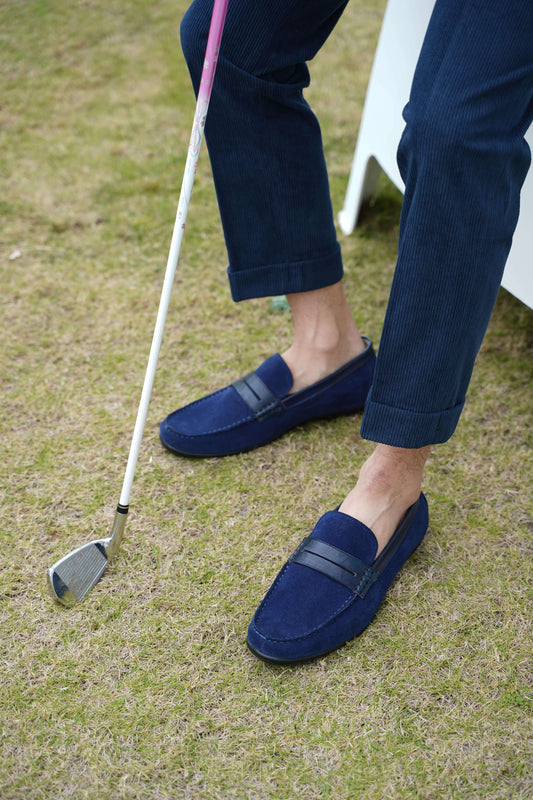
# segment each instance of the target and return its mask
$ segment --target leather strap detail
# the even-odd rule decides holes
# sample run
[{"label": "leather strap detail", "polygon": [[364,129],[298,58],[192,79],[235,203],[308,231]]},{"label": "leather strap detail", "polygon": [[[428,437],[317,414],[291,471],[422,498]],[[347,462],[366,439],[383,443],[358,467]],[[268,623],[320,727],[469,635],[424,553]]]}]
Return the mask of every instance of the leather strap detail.
[{"label": "leather strap detail", "polygon": [[304,565],[324,574],[343,585],[362,598],[378,577],[378,572],[355,556],[348,553],[319,539],[306,537],[290,559],[291,562]]},{"label": "leather strap detail", "polygon": [[252,372],[244,377],[237,380],[232,384],[241,397],[255,415],[257,419],[261,420],[282,408],[280,401],[255,372]]},{"label": "leather strap detail", "polygon": [[358,558],[320,539],[308,537],[305,541],[305,550],[320,556],[355,574],[367,569],[367,565]]}]

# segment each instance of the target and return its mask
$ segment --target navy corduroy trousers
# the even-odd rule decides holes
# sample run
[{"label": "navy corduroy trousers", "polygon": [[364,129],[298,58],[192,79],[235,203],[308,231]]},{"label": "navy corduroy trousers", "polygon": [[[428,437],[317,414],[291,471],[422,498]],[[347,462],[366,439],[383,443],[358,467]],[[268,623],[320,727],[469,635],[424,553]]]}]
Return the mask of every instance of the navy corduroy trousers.
[{"label": "navy corduroy trousers", "polygon": [[[396,268],[382,334],[375,377],[362,422],[361,436],[385,444],[413,448],[447,441],[458,423],[475,360],[492,312],[519,212],[520,190],[531,161],[524,135],[533,119],[533,0],[437,0],[416,70],[409,101],[404,112],[406,124],[397,158],[405,185]],[[335,230],[319,123],[302,95],[310,80],[306,63],[316,55],[344,11],[347,0],[230,0],[206,130],[206,136],[229,259],[228,275],[234,300],[314,290],[338,282],[344,272]],[[196,92],[199,84],[213,0],[194,0],[181,25],[182,45]]]}]

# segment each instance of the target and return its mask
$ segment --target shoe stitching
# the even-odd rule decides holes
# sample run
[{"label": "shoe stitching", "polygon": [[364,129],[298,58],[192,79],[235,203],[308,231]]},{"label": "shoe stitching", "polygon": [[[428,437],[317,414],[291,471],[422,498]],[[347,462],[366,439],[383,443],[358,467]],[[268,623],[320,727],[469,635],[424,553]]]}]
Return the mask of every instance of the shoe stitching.
[{"label": "shoe stitching", "polygon": [[256,414],[254,414],[255,418],[260,421],[263,418],[271,415],[270,411],[274,411],[279,408],[280,410],[285,408],[283,404],[282,400],[277,399],[266,406],[265,406]]},{"label": "shoe stitching", "polygon": [[231,423],[226,426],[196,434],[191,434],[183,433],[174,427],[171,421],[169,421],[171,417],[178,418],[185,411],[227,391],[229,387],[225,387],[205,397],[201,398],[174,412],[167,418],[166,423],[168,428],[179,437],[190,439],[195,439],[230,430],[244,423],[255,421],[255,415],[249,413],[249,415],[241,418]]},{"label": "shoe stitching", "polygon": [[224,427],[196,434],[188,434],[180,432],[167,423],[172,432],[182,439],[197,439],[208,437],[218,433],[222,433],[233,429],[247,422],[253,422],[258,421],[253,417],[243,419]]},{"label": "shoe stitching", "polygon": [[379,577],[379,573],[377,573],[373,568],[369,566],[364,573],[358,586],[356,587],[355,592],[362,599],[364,599],[366,595],[366,591],[372,584],[376,582]]},{"label": "shoe stitching", "polygon": [[[289,560],[285,565],[272,585],[270,589],[256,613],[252,622],[255,631],[260,638],[266,642],[286,643],[293,642],[295,643],[307,639],[325,627],[336,617],[342,613],[359,598],[365,600],[357,592],[365,588],[362,584],[371,577],[371,573],[376,572],[372,567],[368,567],[355,593],[349,598],[325,621],[304,635],[290,638],[276,638],[261,633],[257,626],[261,615],[268,604],[272,602],[275,589],[285,575],[291,562]],[[403,559],[401,563],[396,570],[392,579],[393,581],[418,546],[419,542]],[[410,529],[418,512],[419,501],[417,501],[415,512],[412,516],[408,528]],[[380,571],[376,577],[375,584],[381,578],[383,571]],[[381,605],[390,586],[390,583],[379,604]],[[421,540],[422,541],[427,531],[427,526]],[[408,533],[406,533],[403,538],[404,542]],[[398,555],[398,549],[394,555]],[[386,565],[390,568],[390,563]]]},{"label": "shoe stitching", "polygon": [[290,564],[286,563],[274,582],[255,615],[253,623],[256,631],[259,636],[266,641],[278,642],[282,643],[302,641],[310,637],[330,623],[333,619],[337,617],[358,599],[358,596],[352,593],[350,597],[339,606],[337,610],[333,613],[323,622],[304,635],[288,638],[275,638],[261,633],[257,627],[261,615],[268,605],[272,602],[275,589],[284,577]]},{"label": "shoe stitching", "polygon": [[[374,354],[371,343],[367,349],[353,360],[359,364],[350,363],[341,368],[336,372],[313,385],[293,395],[288,394],[283,398],[277,399],[263,409],[260,416],[253,414],[239,419],[226,426],[196,434],[183,433],[178,430],[167,420],[167,426],[175,434],[184,439],[196,439],[231,430],[248,422],[261,421],[261,417],[271,416],[271,411],[277,409],[289,411],[301,404],[314,399],[334,385],[352,376],[361,369]],[[191,408],[226,391],[231,385],[214,392],[189,404],[169,416],[176,416],[186,409]],[[358,404],[347,409],[355,411],[359,410],[362,406]],[[319,388],[322,383],[328,384]]]}]

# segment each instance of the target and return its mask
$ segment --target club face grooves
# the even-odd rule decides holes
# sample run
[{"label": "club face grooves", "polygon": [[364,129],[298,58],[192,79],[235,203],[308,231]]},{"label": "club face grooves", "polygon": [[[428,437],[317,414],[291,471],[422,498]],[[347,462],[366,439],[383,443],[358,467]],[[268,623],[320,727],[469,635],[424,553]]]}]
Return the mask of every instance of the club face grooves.
[{"label": "club face grooves", "polygon": [[77,549],[58,561],[47,572],[48,583],[49,589],[54,599],[66,606],[71,606],[83,600],[87,594],[100,579],[107,566],[108,561],[103,541],[93,541]]}]

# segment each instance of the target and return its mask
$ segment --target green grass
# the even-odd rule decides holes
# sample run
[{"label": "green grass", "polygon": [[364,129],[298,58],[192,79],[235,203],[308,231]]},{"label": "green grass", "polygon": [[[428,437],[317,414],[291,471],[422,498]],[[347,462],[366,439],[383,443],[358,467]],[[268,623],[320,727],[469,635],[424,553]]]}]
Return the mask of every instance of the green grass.
[{"label": "green grass", "polygon": [[[290,342],[290,318],[263,299],[234,306],[225,281],[226,258],[207,157],[202,153],[122,550],[83,605],[68,611],[53,605],[45,588],[45,568],[78,544],[108,534],[121,487],[162,281],[194,108],[176,31],[186,3],[33,1],[0,4],[0,200],[1,404],[0,415],[1,670],[0,675],[0,796],[9,800],[24,798],[241,798],[286,800],[293,797],[377,800],[388,798],[530,798],[533,794],[531,587],[533,546],[532,451],[533,312],[502,291],[475,371],[466,409],[453,441],[434,450],[425,479],[432,517],[428,537],[396,581],[375,621],[360,639],[317,663],[291,669],[271,669],[248,654],[244,642],[248,621],[280,565],[323,511],[336,505],[350,488],[370,444],[359,439],[359,416],[309,426],[260,451],[224,460],[178,460],[160,448],[157,422],[174,407],[238,376]],[[340,27],[313,65],[310,97],[322,121],[335,210],[342,206],[364,95],[385,2],[352,0]],[[384,178],[377,199],[352,237],[342,237],[348,293],[361,328],[378,342],[394,264],[401,196]]]}]

